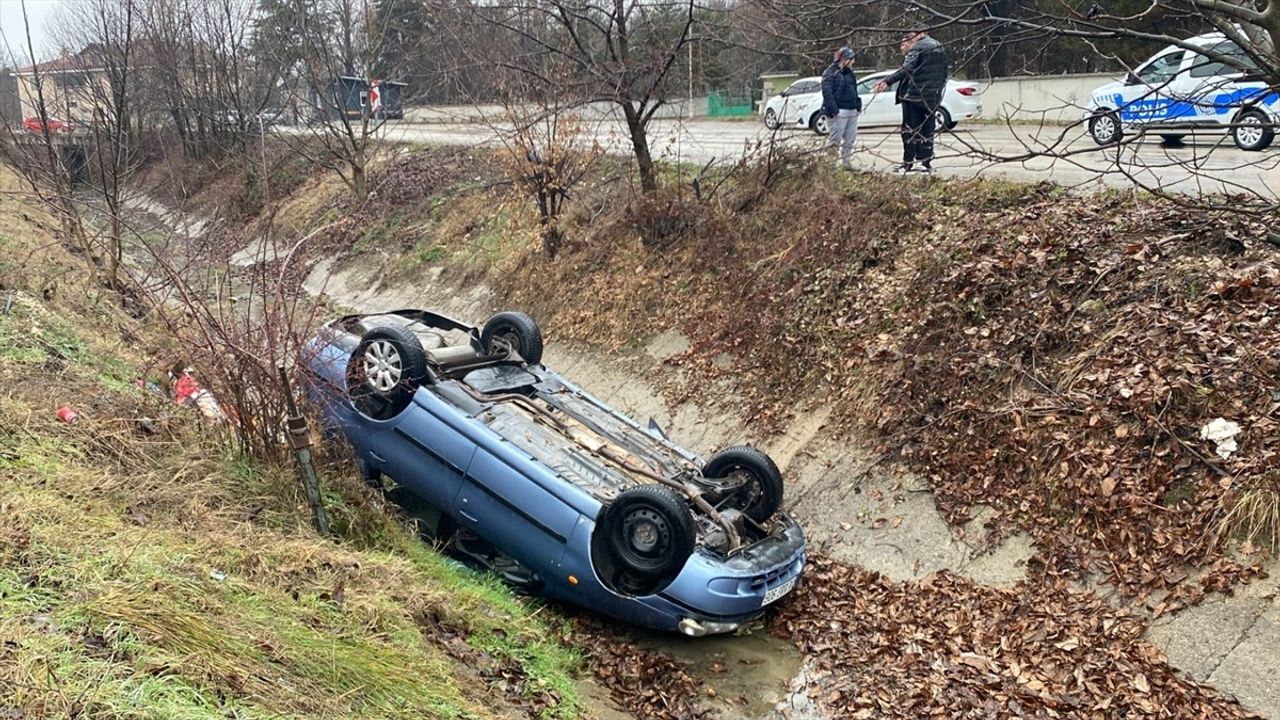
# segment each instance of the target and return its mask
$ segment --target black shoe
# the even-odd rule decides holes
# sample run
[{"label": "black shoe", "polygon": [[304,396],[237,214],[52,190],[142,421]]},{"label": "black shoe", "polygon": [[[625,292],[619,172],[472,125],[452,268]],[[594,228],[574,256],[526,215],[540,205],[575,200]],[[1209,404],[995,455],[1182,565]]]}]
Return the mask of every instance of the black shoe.
[{"label": "black shoe", "polygon": [[893,174],[904,175],[913,172],[913,167],[912,163],[905,163],[894,166],[892,170]]}]

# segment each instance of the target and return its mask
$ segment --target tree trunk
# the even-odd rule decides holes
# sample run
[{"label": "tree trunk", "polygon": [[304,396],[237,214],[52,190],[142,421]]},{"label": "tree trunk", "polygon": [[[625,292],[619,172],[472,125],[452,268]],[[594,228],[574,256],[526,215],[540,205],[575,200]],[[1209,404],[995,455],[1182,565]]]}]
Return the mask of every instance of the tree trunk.
[{"label": "tree trunk", "polygon": [[351,163],[351,175],[350,186],[358,202],[363,203],[368,197],[367,179],[363,159],[361,158]]},{"label": "tree trunk", "polygon": [[644,193],[649,193],[657,190],[657,182],[647,136],[647,129],[642,119],[642,113],[634,107],[632,102],[628,101],[622,105],[639,171],[641,187]]}]

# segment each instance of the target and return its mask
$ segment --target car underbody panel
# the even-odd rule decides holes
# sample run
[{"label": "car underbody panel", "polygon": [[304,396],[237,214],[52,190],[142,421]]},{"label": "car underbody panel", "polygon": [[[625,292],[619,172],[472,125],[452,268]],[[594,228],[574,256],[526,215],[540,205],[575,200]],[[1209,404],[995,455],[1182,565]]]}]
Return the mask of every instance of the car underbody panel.
[{"label": "car underbody panel", "polygon": [[[539,363],[522,357],[525,350],[541,358],[541,342],[530,345],[492,335],[492,319],[484,331],[430,312],[408,310],[341,318],[326,326],[304,352],[310,374],[328,398],[328,413],[339,420],[363,465],[394,480],[394,490],[415,508],[431,507],[424,529],[466,561],[485,566],[523,590],[602,608],[621,619],[693,634],[727,632],[791,590],[804,564],[804,534],[792,518],[781,510],[781,476],[768,458],[752,447],[725,448],[707,461],[672,442],[651,420],[646,428]],[[411,356],[416,380],[393,410],[360,404],[357,393],[373,376],[362,375],[378,342],[400,342],[397,362]],[[621,553],[642,551],[650,537],[681,547],[637,561]],[[650,575],[634,574],[667,556],[676,563]]]}]

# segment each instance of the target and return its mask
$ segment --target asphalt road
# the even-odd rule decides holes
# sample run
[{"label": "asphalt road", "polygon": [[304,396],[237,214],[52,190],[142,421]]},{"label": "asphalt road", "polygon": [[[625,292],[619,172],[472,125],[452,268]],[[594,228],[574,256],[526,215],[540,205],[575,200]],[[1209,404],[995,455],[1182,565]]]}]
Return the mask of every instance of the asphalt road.
[{"label": "asphalt road", "polygon": [[[1136,139],[1118,148],[1098,148],[1081,127],[984,124],[962,124],[936,141],[936,167],[940,175],[964,178],[983,176],[1030,182],[1049,180],[1070,188],[1115,187],[1138,187],[1197,196],[1216,193],[1247,194],[1272,203],[1280,202],[1280,142],[1265,152],[1240,152],[1224,134],[1189,135],[1180,147],[1163,146],[1158,137]],[[772,139],[786,147],[818,150],[823,139],[808,131],[786,130],[772,133],[753,121],[661,121],[651,123],[651,147],[656,158],[696,163],[736,161],[745,154],[761,153]],[[470,145],[501,145],[506,129],[479,121],[471,124],[419,124],[389,123],[379,131],[385,140]],[[860,132],[854,161],[860,168],[886,170],[901,159],[901,142],[895,128],[872,128]],[[630,153],[629,141],[621,123],[603,119],[586,125],[588,133],[609,152]]]}]

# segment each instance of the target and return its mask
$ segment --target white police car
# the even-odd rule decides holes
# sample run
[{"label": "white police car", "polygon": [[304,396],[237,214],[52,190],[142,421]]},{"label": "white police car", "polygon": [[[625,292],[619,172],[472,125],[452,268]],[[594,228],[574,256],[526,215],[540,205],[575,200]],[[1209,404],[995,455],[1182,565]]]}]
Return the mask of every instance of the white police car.
[{"label": "white police car", "polygon": [[[1259,151],[1270,146],[1280,125],[1280,95],[1259,75],[1180,46],[1169,46],[1140,66],[1125,79],[1097,88],[1091,95],[1085,115],[1090,134],[1099,145],[1118,143],[1126,132],[1138,131],[1158,134],[1168,141],[1177,142],[1192,131],[1227,130],[1240,150]],[[1247,68],[1256,67],[1245,51],[1221,33],[1211,33],[1188,39],[1187,44],[1236,59]]]}]

